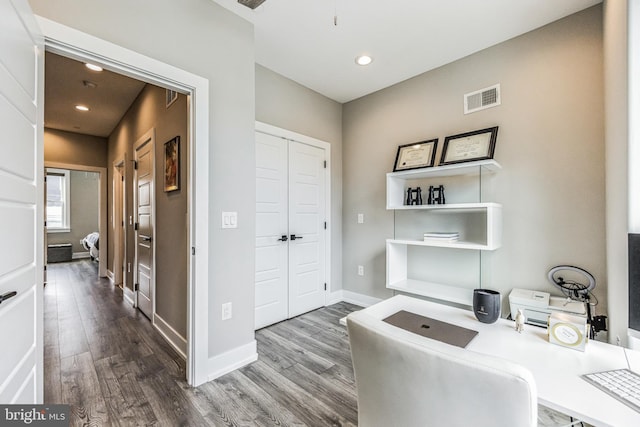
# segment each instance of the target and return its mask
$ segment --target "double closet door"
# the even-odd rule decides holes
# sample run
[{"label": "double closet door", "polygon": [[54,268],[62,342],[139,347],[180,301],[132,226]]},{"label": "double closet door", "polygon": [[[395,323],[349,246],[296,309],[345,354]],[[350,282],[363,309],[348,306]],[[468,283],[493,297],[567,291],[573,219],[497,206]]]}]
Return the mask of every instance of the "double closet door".
[{"label": "double closet door", "polygon": [[325,305],[326,271],[326,186],[325,182],[326,166],[324,149],[256,131],[256,263],[255,286],[255,328],[258,329],[321,307]]}]

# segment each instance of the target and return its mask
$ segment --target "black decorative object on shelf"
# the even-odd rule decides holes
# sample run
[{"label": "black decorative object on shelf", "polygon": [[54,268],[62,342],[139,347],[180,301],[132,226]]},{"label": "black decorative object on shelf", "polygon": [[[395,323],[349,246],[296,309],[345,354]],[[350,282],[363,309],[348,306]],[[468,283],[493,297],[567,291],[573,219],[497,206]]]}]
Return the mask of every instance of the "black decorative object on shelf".
[{"label": "black decorative object on shelf", "polygon": [[422,197],[422,192],[421,187],[413,188],[409,187],[407,190],[406,205],[421,205],[423,204]]},{"label": "black decorative object on shelf", "polygon": [[445,199],[444,188],[443,184],[436,187],[432,186],[429,187],[429,191],[427,200],[427,204],[431,205],[436,204],[445,204]]}]

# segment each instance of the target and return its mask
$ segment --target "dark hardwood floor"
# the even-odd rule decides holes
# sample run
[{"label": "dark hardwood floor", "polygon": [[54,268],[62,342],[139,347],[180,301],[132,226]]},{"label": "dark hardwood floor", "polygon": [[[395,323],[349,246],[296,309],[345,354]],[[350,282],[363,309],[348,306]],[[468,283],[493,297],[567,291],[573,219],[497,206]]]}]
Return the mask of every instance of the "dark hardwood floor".
[{"label": "dark hardwood floor", "polygon": [[143,425],[174,426],[338,426],[357,425],[357,408],[354,379],[346,330],[338,322],[340,318],[359,307],[345,303],[336,304],[255,332],[260,360],[197,388],[188,387],[185,380],[185,362],[152,327],[149,320],[123,300],[121,290],[112,286],[108,280],[97,278],[97,265],[87,260],[67,263],[49,264],[44,306],[45,320],[45,403],[63,403],[72,405],[72,425],[92,426]]},{"label": "dark hardwood floor", "polygon": [[[112,286],[108,280],[97,278],[97,265],[87,260],[50,265],[44,293],[45,334],[44,345],[45,403],[71,404],[71,426],[353,426],[357,425],[357,408],[355,384],[347,334],[339,319],[360,307],[341,302],[255,332],[259,356],[258,361],[197,388],[190,388],[185,381],[185,362],[152,327],[149,320],[123,300],[121,290]],[[569,425],[568,416],[540,407],[539,427]]]}]

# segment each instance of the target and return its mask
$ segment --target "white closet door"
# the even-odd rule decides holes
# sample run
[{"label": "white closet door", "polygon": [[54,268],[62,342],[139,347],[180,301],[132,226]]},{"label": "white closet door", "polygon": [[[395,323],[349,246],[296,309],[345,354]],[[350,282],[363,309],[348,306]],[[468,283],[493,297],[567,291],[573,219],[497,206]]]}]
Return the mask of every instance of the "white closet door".
[{"label": "white closet door", "polygon": [[325,233],[324,229],[325,217],[325,153],[323,149],[290,140],[289,147],[289,231],[290,235],[289,250],[289,318],[325,306]]},{"label": "white closet door", "polygon": [[318,308],[325,305],[325,202],[325,150],[320,148],[262,133],[256,131],[256,229],[255,328],[258,329]]},{"label": "white closet door", "polygon": [[288,234],[287,205],[288,201],[287,164],[287,144],[286,140],[262,133],[256,131],[256,263],[255,286],[255,325],[256,329],[284,320],[288,318]]},{"label": "white closet door", "polygon": [[0,40],[0,125],[4,133],[0,146],[3,154],[0,159],[0,239],[3,243],[0,248],[0,330],[3,334],[0,355],[0,402],[7,404],[34,404],[43,402],[43,271],[44,197],[43,190],[44,172],[42,138],[42,104],[43,42],[27,0],[0,1],[0,26],[2,33]]}]

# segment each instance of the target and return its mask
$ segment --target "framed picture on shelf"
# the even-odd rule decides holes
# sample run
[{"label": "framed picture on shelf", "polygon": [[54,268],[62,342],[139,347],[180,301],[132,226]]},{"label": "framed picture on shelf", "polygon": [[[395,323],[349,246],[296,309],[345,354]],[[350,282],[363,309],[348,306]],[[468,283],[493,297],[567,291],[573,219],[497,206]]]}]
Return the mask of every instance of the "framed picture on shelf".
[{"label": "framed picture on shelf", "polygon": [[436,139],[428,140],[420,142],[402,145],[398,147],[396,158],[393,171],[400,171],[423,168],[434,166],[436,150],[438,141],[437,137]]},{"label": "framed picture on shelf", "polygon": [[180,137],[176,135],[176,137],[164,143],[164,191],[169,192],[179,190],[179,182],[180,168],[179,159],[180,161],[179,150]]},{"label": "framed picture on shelf", "polygon": [[474,161],[478,160],[493,159],[498,131],[498,126],[489,128],[445,137],[443,148],[439,165],[446,165]]}]

